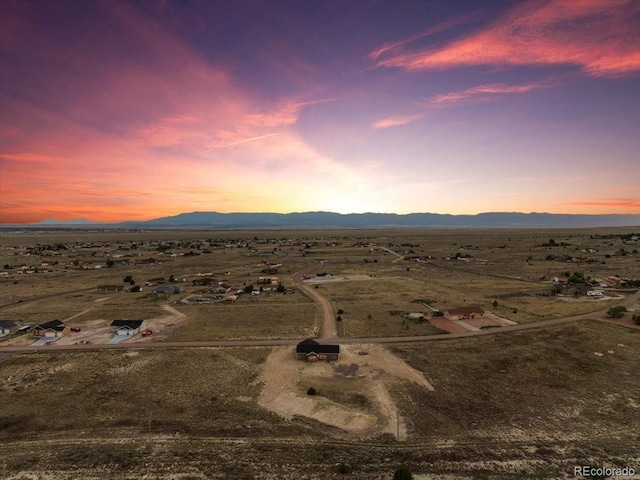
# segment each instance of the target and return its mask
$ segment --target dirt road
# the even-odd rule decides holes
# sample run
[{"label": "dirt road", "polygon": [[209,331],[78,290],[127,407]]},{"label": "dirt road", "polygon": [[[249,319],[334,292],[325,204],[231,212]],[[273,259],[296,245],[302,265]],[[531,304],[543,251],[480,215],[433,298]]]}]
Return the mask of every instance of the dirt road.
[{"label": "dirt road", "polygon": [[[324,297],[308,286],[300,285],[306,292],[310,291],[311,298],[317,299],[323,305],[324,317],[322,339],[331,339],[342,344],[375,344],[417,342],[433,341],[499,334],[546,327],[590,319],[599,320],[606,319],[607,309],[581,315],[489,329],[449,334],[441,334],[425,336],[390,337],[348,338],[341,337],[338,341],[333,309],[329,301]],[[277,339],[275,340],[226,340],[183,342],[135,342],[116,344],[93,344],[61,345],[51,344],[45,347],[19,346],[8,346],[0,347],[0,353],[35,352],[51,351],[56,352],[111,349],[185,348],[231,347],[256,346],[277,346],[296,345],[301,339]],[[629,307],[640,300],[640,289],[618,304]],[[329,317],[327,312],[332,313]]]}]

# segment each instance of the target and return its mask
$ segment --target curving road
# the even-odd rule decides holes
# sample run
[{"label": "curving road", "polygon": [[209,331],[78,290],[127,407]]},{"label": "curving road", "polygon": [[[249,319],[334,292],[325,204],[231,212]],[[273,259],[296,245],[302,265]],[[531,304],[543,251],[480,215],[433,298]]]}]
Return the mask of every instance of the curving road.
[{"label": "curving road", "polygon": [[[440,334],[425,336],[384,337],[350,338],[338,337],[336,318],[332,303],[316,289],[304,284],[302,280],[302,273],[298,273],[293,277],[297,287],[312,299],[320,304],[323,314],[321,333],[319,337],[327,343],[362,344],[399,343],[433,341],[500,334],[547,327],[584,320],[606,320],[608,308],[594,312],[568,317],[545,320],[523,324],[451,334]],[[44,347],[20,346],[0,346],[0,355],[5,354],[31,352],[58,352],[104,350],[197,348],[222,347],[267,346],[283,346],[296,345],[301,339],[267,339],[263,340],[223,340],[180,342],[124,342],[117,344],[90,344],[62,345],[50,344]],[[640,300],[640,290],[621,301],[618,305],[629,307]]]}]

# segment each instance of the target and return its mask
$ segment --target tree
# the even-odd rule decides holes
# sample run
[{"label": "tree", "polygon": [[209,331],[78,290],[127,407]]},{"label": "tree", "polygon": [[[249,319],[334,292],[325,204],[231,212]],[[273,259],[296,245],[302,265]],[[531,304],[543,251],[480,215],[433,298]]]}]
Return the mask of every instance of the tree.
[{"label": "tree", "polygon": [[280,283],[277,288],[276,291],[280,293],[283,293],[285,290],[285,286],[281,283]]},{"label": "tree", "polygon": [[403,467],[398,468],[394,474],[393,480],[413,480],[413,477],[411,472],[408,468],[403,466]]},{"label": "tree", "polygon": [[627,312],[627,308],[623,306],[618,306],[610,308],[607,312],[607,316],[610,318],[614,318],[615,319],[623,317],[626,312]]},{"label": "tree", "polygon": [[246,293],[249,294],[254,290],[254,286],[251,284],[246,286],[245,286],[243,290],[245,294]]},{"label": "tree", "polygon": [[337,322],[341,322],[342,320],[342,318],[339,314],[336,318],[336,319]]},{"label": "tree", "polygon": [[133,277],[131,275],[127,275],[123,280],[124,283],[130,283],[133,279]]},{"label": "tree", "polygon": [[316,389],[313,387],[309,387],[307,391],[307,395],[316,395]]},{"label": "tree", "polygon": [[492,303],[493,307],[494,308],[498,308],[499,303],[498,302],[497,300],[494,300],[493,305]]},{"label": "tree", "polygon": [[640,325],[640,313],[638,314],[634,314],[632,317],[632,318],[636,325]]}]

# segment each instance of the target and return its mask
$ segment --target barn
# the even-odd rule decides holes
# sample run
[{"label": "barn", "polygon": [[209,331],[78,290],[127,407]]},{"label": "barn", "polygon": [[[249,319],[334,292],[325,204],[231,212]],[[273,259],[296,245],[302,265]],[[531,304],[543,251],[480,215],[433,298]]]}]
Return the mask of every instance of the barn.
[{"label": "barn", "polygon": [[296,347],[296,359],[309,362],[326,361],[334,361],[338,360],[340,348],[340,345],[321,344],[311,339],[306,339],[298,344]]}]

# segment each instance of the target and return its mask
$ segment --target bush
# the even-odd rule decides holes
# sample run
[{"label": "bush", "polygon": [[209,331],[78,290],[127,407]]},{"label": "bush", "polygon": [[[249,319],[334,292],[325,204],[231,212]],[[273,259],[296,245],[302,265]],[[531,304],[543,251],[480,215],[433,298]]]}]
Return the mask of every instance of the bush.
[{"label": "bush", "polygon": [[352,470],[350,466],[346,464],[342,463],[340,464],[339,464],[337,469],[338,473],[343,474],[348,474],[352,473]]},{"label": "bush", "polygon": [[394,475],[393,480],[413,480],[413,478],[412,474],[408,468],[406,467],[399,467],[401,468],[397,469]]},{"label": "bush", "polygon": [[640,314],[634,314],[632,318],[636,325],[640,325]]},{"label": "bush", "polygon": [[615,318],[615,319],[623,317],[626,312],[627,312],[627,308],[623,306],[615,306],[617,307],[613,307],[608,310],[607,315],[610,318]]},{"label": "bush", "polygon": [[344,314],[344,310],[343,309],[339,309],[337,312],[339,316],[340,315]]},{"label": "bush", "polygon": [[316,395],[316,389],[313,387],[309,387],[307,391],[307,395]]}]

